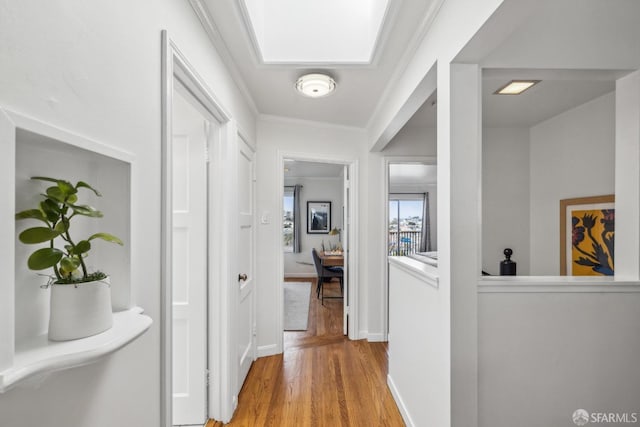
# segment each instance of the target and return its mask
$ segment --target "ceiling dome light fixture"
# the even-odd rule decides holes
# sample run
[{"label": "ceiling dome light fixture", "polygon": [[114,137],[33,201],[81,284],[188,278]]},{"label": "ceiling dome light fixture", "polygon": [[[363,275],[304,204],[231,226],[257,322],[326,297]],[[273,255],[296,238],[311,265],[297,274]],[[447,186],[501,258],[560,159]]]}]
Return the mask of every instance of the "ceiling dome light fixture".
[{"label": "ceiling dome light fixture", "polygon": [[324,97],[332,93],[336,89],[336,84],[333,78],[325,74],[313,73],[301,76],[296,83],[296,89],[303,95],[314,98]]}]

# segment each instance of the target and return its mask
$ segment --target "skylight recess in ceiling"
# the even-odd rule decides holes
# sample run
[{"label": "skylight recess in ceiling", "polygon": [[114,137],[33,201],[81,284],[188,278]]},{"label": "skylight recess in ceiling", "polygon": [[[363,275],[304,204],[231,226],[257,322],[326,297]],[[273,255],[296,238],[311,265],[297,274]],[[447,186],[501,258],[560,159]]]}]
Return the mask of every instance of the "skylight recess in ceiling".
[{"label": "skylight recess in ceiling", "polygon": [[381,30],[391,0],[239,0],[242,7],[245,19],[260,59],[265,63],[367,63],[371,62]]}]

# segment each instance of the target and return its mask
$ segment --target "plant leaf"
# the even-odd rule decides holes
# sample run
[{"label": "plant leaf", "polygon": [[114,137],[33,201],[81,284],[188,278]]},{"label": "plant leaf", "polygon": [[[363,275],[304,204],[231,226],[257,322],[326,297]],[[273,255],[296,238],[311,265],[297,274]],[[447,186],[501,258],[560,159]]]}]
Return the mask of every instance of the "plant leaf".
[{"label": "plant leaf", "polygon": [[64,257],[60,260],[60,264],[63,269],[68,273],[70,273],[77,269],[80,265],[80,263],[79,259],[71,257]]},{"label": "plant leaf", "polygon": [[77,194],[72,194],[68,196],[66,202],[68,204],[73,204],[77,202],[78,198],[76,195]]},{"label": "plant leaf", "polygon": [[58,218],[61,211],[60,208],[56,202],[52,200],[47,198],[40,203],[40,207],[44,214],[46,215],[50,222],[55,222]]},{"label": "plant leaf", "polygon": [[54,178],[39,176],[34,176],[36,177],[31,177],[32,180],[38,180],[52,182],[56,183],[61,180]]},{"label": "plant leaf", "polygon": [[69,204],[69,205],[76,214],[92,217],[103,217],[103,215],[101,211],[99,211],[92,207],[88,205],[75,205]]},{"label": "plant leaf", "polygon": [[60,221],[55,225],[54,230],[59,232],[60,234],[64,233],[68,230],[69,226],[69,221],[67,220],[63,220],[65,221]]},{"label": "plant leaf", "polygon": [[124,244],[121,239],[111,234],[107,233],[101,233],[96,233],[89,237],[89,241],[94,239],[97,238],[114,243],[121,245],[125,245]]},{"label": "plant leaf", "polygon": [[47,197],[56,201],[60,203],[63,203],[65,199],[65,195],[61,189],[57,186],[47,187],[46,193]]},{"label": "plant leaf", "polygon": [[15,214],[15,220],[30,219],[36,219],[44,222],[47,223],[47,219],[43,212],[41,210],[37,209],[29,209],[31,210],[27,210],[19,212]]},{"label": "plant leaf", "polygon": [[55,266],[63,257],[63,252],[55,248],[42,248],[32,253],[28,260],[28,267],[32,270],[41,270]]},{"label": "plant leaf", "polygon": [[91,248],[91,243],[87,240],[83,240],[79,242],[78,242],[73,249],[73,254],[78,255],[88,252]]},{"label": "plant leaf", "polygon": [[77,193],[77,191],[75,187],[69,182],[64,180],[57,180],[57,185],[60,190],[64,195],[66,197],[70,196],[76,193]]},{"label": "plant leaf", "polygon": [[80,181],[76,184],[76,188],[86,188],[92,190],[97,196],[101,197],[102,195],[99,191],[95,189],[85,182],[81,181]]},{"label": "plant leaf", "polygon": [[35,227],[24,230],[19,236],[19,240],[23,243],[28,244],[35,244],[47,242],[59,236],[62,232],[45,227]]}]

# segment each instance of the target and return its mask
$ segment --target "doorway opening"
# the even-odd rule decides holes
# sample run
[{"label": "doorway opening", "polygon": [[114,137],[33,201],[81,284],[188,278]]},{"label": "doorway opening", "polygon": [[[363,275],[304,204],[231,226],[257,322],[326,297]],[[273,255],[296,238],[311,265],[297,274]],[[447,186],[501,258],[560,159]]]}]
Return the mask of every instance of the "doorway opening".
[{"label": "doorway opening", "polygon": [[[345,184],[348,180],[347,165],[284,159],[284,186],[282,231],[283,235],[284,279],[284,318],[283,323],[285,351],[303,345],[307,340],[347,335],[348,318],[345,314],[349,284],[342,237],[349,230],[345,227],[346,221]],[[343,319],[342,325],[334,321],[339,318]]]},{"label": "doorway opening", "polygon": [[[281,154],[281,180],[282,232],[280,258],[282,285],[280,330],[282,330],[282,351],[303,339],[326,333],[355,339],[357,329],[355,311],[356,280],[355,209],[354,199],[356,185],[355,178],[356,163],[342,160]],[[298,292],[304,286],[303,309],[301,313],[292,312],[290,295],[294,291]],[[326,329],[322,319],[331,311],[331,331]],[[292,326],[288,324],[292,317],[303,318],[302,326]]]},{"label": "doorway opening", "polygon": [[437,229],[437,165],[424,162],[388,163],[388,223],[387,245],[389,256],[409,256],[413,254],[428,254],[437,252],[437,233],[433,232]]}]

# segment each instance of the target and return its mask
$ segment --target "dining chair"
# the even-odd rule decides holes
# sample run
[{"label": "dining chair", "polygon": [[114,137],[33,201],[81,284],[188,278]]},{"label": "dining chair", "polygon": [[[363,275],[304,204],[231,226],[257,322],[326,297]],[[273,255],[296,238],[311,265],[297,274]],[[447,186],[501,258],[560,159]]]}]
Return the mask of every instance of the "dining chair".
[{"label": "dining chair", "polygon": [[341,297],[325,297],[328,298],[343,298],[343,290],[344,270],[340,267],[326,267],[322,265],[322,261],[316,249],[312,248],[312,255],[318,278],[317,289],[316,288],[317,297],[321,299],[321,304],[324,305],[324,293],[323,282],[327,279],[338,278],[340,283]]}]

